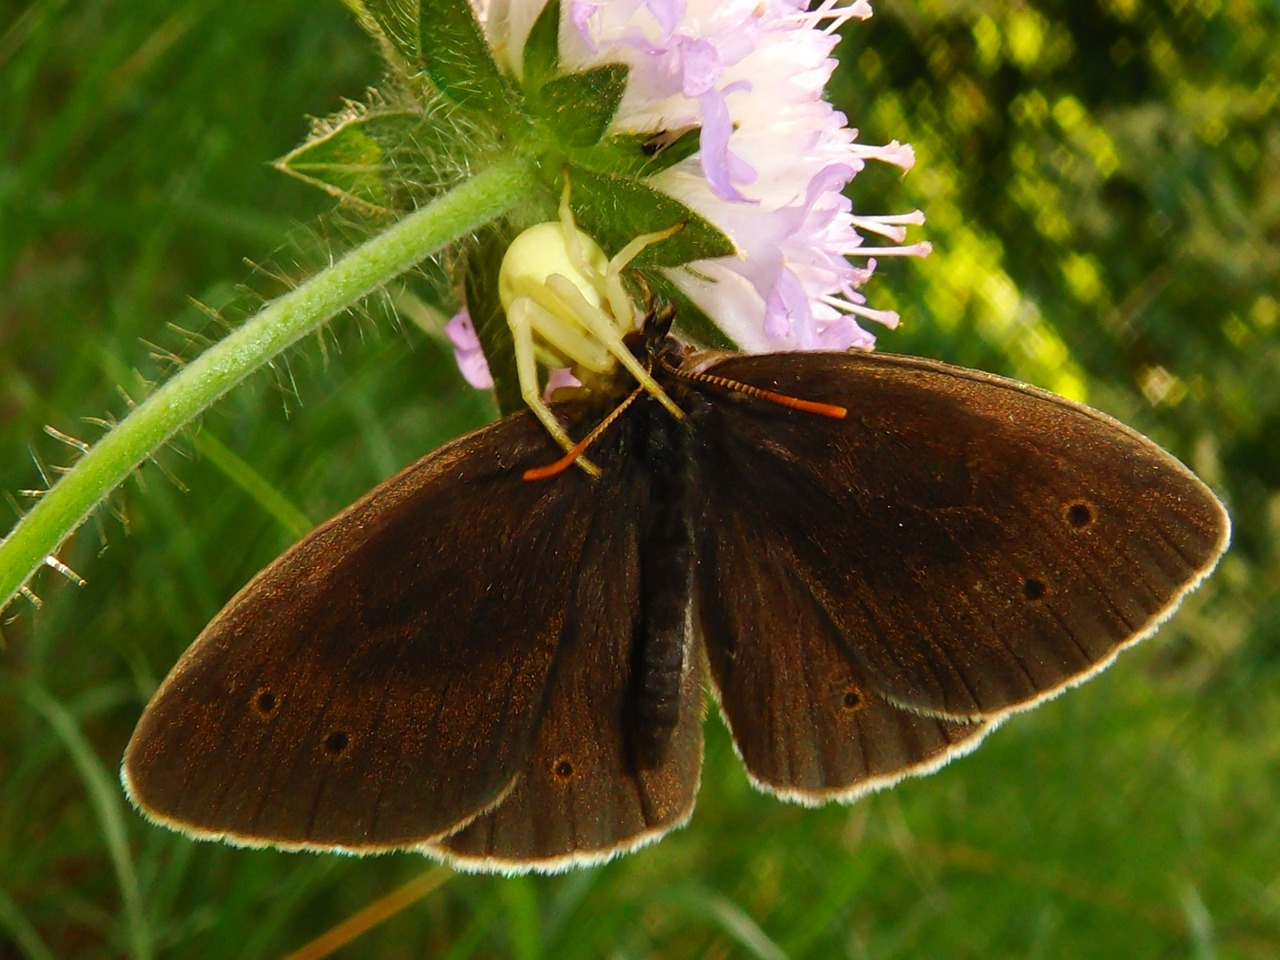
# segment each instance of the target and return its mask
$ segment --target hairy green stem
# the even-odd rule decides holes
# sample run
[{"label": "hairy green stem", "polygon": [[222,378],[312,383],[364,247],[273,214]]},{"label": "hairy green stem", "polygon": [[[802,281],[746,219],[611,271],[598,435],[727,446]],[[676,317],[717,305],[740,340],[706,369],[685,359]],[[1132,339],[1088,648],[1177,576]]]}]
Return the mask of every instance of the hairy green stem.
[{"label": "hairy green stem", "polygon": [[39,501],[0,544],[0,610],[9,602],[44,561],[128,475],[223,394],[320,325],[447,244],[499,216],[522,198],[534,186],[533,172],[525,159],[513,159],[494,165],[360,246],[329,268],[273,302],[166,382],[87,452]]}]

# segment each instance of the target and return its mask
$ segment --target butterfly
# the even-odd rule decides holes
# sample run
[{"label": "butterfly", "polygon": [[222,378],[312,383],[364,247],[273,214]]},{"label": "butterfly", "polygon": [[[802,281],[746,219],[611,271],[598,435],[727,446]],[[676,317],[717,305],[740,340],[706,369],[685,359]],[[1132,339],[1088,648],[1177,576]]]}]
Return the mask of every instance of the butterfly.
[{"label": "butterfly", "polygon": [[[650,842],[690,819],[699,783],[707,680],[752,783],[784,799],[809,804],[851,799],[969,752],[1001,720],[1089,677],[1156,628],[1212,569],[1229,541],[1230,519],[1213,493],[1173,456],[1109,416],[1031,386],[938,362],[895,355],[808,352],[742,355],[696,351],[670,332],[670,312],[656,312],[625,343],[684,416],[677,418],[621,368],[603,390],[550,408],[568,434],[588,438],[567,455],[527,409],[453,441],[392,477],[299,541],[239,591],[186,652],[148,704],[125,755],[122,776],[128,795],[149,819],[196,837],[246,845],[359,853],[412,848],[475,871],[553,871],[607,859]],[[586,447],[599,475],[572,466]]]}]

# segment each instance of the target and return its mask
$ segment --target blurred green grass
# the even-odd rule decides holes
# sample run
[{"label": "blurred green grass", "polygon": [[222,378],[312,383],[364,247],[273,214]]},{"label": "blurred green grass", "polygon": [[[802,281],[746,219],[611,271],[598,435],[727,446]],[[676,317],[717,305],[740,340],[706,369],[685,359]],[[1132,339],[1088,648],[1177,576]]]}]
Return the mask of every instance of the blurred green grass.
[{"label": "blurred green grass", "polygon": [[[887,263],[868,294],[908,320],[880,346],[984,367],[1080,395],[1154,436],[1227,496],[1238,526],[1235,549],[1171,624],[1097,680],[1005,725],[971,758],[846,808],[798,809],[752,793],[715,719],[699,807],[690,826],[648,850],[598,869],[552,878],[459,877],[339,955],[354,957],[1273,957],[1280,954],[1280,496],[1280,346],[1277,342],[1280,56],[1273,49],[1280,16],[1265,5],[911,4],[883,2],[872,23],[849,30],[833,95],[869,141],[911,140],[921,163],[907,179],[871,169],[852,188],[861,210],[925,209],[936,253],[924,263]],[[164,350],[189,358],[220,329],[187,299],[242,313],[278,287],[245,256],[286,277],[303,275],[342,229],[316,223],[328,200],[268,168],[304,136],[306,114],[323,115],[379,78],[374,52],[339,4],[37,1],[0,20],[0,149],[0,489],[15,500],[75,452],[41,432],[46,424],[84,441],[165,374]],[[293,539],[287,527],[187,437],[145,468],[62,554],[90,583],[80,590],[47,570],[34,584],[45,606],[9,609],[0,659],[0,957],[279,957],[429,867],[412,855],[362,860],[243,851],[191,842],[141,822],[114,787],[117,761],[143,703],[177,656],[235,589]],[[486,399],[464,388],[441,344],[372,305],[223,401],[199,426],[306,516],[319,521],[403,464],[492,413]]]}]

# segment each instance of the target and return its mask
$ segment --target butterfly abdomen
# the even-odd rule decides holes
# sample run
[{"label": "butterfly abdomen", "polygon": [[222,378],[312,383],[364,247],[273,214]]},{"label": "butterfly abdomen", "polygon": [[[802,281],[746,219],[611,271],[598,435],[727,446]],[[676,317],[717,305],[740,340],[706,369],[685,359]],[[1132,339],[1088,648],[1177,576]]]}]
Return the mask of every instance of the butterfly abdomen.
[{"label": "butterfly abdomen", "polygon": [[656,404],[644,401],[631,420],[629,438],[648,478],[648,510],[642,522],[647,533],[641,539],[641,614],[633,637],[630,705],[633,759],[639,769],[654,769],[665,761],[680,717],[682,688],[689,637],[689,615],[693,585],[694,536],[693,495],[695,490],[688,447],[688,431]]}]

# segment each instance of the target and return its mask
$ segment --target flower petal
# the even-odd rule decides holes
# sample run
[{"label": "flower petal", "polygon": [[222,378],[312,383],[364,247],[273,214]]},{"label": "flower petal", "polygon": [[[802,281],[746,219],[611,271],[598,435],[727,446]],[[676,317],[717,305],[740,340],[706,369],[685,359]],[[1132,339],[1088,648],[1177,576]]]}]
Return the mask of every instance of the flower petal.
[{"label": "flower petal", "polygon": [[445,332],[455,349],[455,359],[464,378],[470,385],[479,389],[488,389],[494,387],[494,382],[482,350],[479,338],[475,330],[467,308],[463,307],[445,326]]}]

